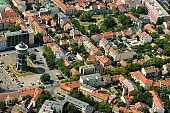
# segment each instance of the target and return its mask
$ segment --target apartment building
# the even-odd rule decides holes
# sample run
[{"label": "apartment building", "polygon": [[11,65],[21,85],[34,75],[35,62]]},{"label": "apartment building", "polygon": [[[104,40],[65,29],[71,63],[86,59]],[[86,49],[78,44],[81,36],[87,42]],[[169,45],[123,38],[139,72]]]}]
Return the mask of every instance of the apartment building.
[{"label": "apartment building", "polygon": [[143,5],[144,3],[148,10],[148,16],[150,16],[152,22],[156,22],[159,17],[161,17],[168,18],[169,16],[169,15],[157,1],[158,0],[143,0],[142,3],[143,1]]},{"label": "apartment building", "polygon": [[157,68],[154,66],[149,66],[151,67],[142,68],[141,71],[146,77],[146,78],[153,77],[157,77],[159,72],[159,68]]},{"label": "apartment building", "polygon": [[80,66],[79,68],[79,72],[84,75],[93,74],[95,73],[95,66],[93,65],[83,65],[85,66]]},{"label": "apartment building", "polygon": [[170,63],[166,63],[168,64],[163,65],[163,69],[167,71],[169,74],[170,72]]},{"label": "apartment building", "polygon": [[95,74],[85,75],[80,77],[80,83],[82,84],[86,84],[91,86],[97,88],[101,86],[103,86],[103,80],[102,76],[99,76],[101,75],[97,73]]},{"label": "apartment building", "polygon": [[19,44],[22,40],[25,44],[30,45],[34,44],[34,34],[33,30],[29,29],[25,29],[27,30],[21,30],[13,32],[9,32],[5,33],[5,37],[7,38],[7,47],[13,47],[18,44]]},{"label": "apartment building", "polygon": [[70,103],[74,105],[76,107],[81,111],[83,112],[81,113],[86,113],[85,110],[88,105],[89,107],[89,104],[84,102],[72,97],[68,96],[66,96],[64,100],[60,102],[53,101],[47,100],[46,100],[39,111],[39,113],[61,113],[65,112],[63,110],[64,106],[68,103]]},{"label": "apartment building", "polygon": [[[133,58],[134,52],[133,50],[128,50],[122,51],[114,47],[112,47],[109,49],[109,53],[108,54],[114,58],[114,61],[126,60],[127,59]],[[105,52],[105,54],[106,54],[106,53]]]}]

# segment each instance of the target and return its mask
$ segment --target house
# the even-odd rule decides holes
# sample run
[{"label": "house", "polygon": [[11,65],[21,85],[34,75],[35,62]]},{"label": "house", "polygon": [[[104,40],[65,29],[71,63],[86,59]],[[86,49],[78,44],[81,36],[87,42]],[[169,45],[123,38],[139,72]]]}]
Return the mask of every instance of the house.
[{"label": "house", "polygon": [[49,41],[50,39],[50,37],[46,35],[43,35],[43,42],[45,43]]},{"label": "house", "polygon": [[157,77],[159,73],[159,68],[157,68],[154,66],[149,66],[151,67],[142,68],[141,71],[146,77],[146,78],[153,77]]},{"label": "house", "polygon": [[129,29],[121,31],[124,37],[125,36],[131,36],[132,34],[132,29]]},{"label": "house", "polygon": [[106,6],[102,3],[101,3],[98,5],[98,9],[101,10],[106,10]]},{"label": "house", "polygon": [[95,69],[94,65],[83,65],[85,66],[80,66],[79,68],[79,72],[84,75],[93,74],[95,73]]},{"label": "house", "polygon": [[95,67],[95,72],[98,73],[102,73],[104,70],[103,66],[101,65],[97,65],[93,66]]},{"label": "house", "polygon": [[61,93],[66,95],[70,93],[72,90],[77,89],[80,87],[80,82],[78,81],[72,81],[74,82],[70,82],[60,83],[60,91]]},{"label": "house", "polygon": [[140,41],[143,43],[151,43],[152,41],[152,37],[148,34],[146,32],[142,32],[140,35]]},{"label": "house", "polygon": [[108,94],[104,94],[98,91],[92,91],[91,97],[96,101],[100,102],[103,101],[107,102],[109,98],[109,95]]},{"label": "house", "polygon": [[34,103],[30,103],[32,102],[28,99],[24,100],[21,100],[16,103],[15,104],[12,108],[11,113],[16,113],[18,111],[25,113],[29,113],[34,111],[31,110],[33,110],[32,105]]},{"label": "house", "polygon": [[95,73],[97,74],[92,74],[81,76],[80,77],[80,83],[82,84],[86,84],[91,86],[97,88],[101,86],[103,86],[103,82],[102,75],[101,77],[99,73]]},{"label": "house", "polygon": [[138,90],[135,84],[131,81],[127,79],[124,79],[122,82],[123,92],[122,93],[123,97],[124,95],[128,95],[128,97],[137,95],[138,91]]},{"label": "house", "polygon": [[99,46],[105,48],[105,46],[109,43],[107,39],[106,38],[102,38],[99,42]]},{"label": "house", "polygon": [[6,102],[4,103],[7,105],[11,105],[12,104],[12,100],[15,98],[17,98],[19,100],[23,99],[22,98],[21,93],[20,95],[19,91],[16,91],[12,92],[0,93],[0,101]]},{"label": "house", "polygon": [[112,39],[116,37],[116,33],[112,32],[103,32],[102,35],[103,33],[103,38],[108,39],[106,40]]},{"label": "house", "polygon": [[154,112],[160,113],[164,113],[165,111],[165,109],[162,101],[159,96],[157,92],[153,90],[152,92],[150,89],[149,94],[150,92],[153,98],[153,101],[152,108]]},{"label": "house", "polygon": [[98,58],[98,59],[100,63],[103,67],[108,66],[110,66],[112,63],[112,61],[108,58],[106,56],[102,56]]},{"label": "house", "polygon": [[86,51],[89,52],[90,51],[90,47],[93,45],[94,46],[91,42],[87,41],[83,41],[83,46],[84,46]]},{"label": "house", "polygon": [[43,89],[39,88],[29,88],[25,89],[19,90],[20,95],[23,97],[27,96],[25,95],[30,95],[32,97],[31,100],[31,102],[34,104],[31,106],[35,107],[35,103],[40,95],[43,91]]},{"label": "house", "polygon": [[125,67],[127,65],[126,61],[122,60],[119,62],[121,66]]},{"label": "house", "polygon": [[164,27],[169,30],[170,30],[170,21],[165,21],[167,22],[163,22]]},{"label": "house", "polygon": [[166,63],[168,64],[163,65],[163,69],[167,71],[169,74],[170,72],[170,63]]},{"label": "house", "polygon": [[114,3],[109,2],[108,5],[108,6],[110,9],[117,8],[117,5]]},{"label": "house", "polygon": [[61,28],[65,27],[63,26],[66,25],[68,23],[70,23],[70,19],[64,14],[61,12],[59,12],[58,15],[58,22],[56,23],[60,24]]},{"label": "house", "polygon": [[70,23],[66,23],[63,28],[65,29],[63,30],[71,30],[73,28],[71,24]]},{"label": "house", "polygon": [[72,68],[71,70],[70,68],[70,73],[73,77],[73,75],[77,75],[81,73],[80,72],[74,68]]},{"label": "house", "polygon": [[65,59],[64,62],[65,66],[69,69],[73,68],[72,67],[71,62]]},{"label": "house", "polygon": [[0,51],[5,50],[7,47],[7,38],[5,36],[1,36],[0,39]]},{"label": "house", "polygon": [[[108,55],[112,56],[115,62],[116,61],[117,61],[129,59],[133,58],[134,52],[133,50],[127,50],[123,51],[119,50],[116,48],[112,46],[109,50],[109,51]],[[105,52],[105,54],[106,54],[106,53]]]},{"label": "house", "polygon": [[153,80],[150,80],[146,78],[144,74],[139,71],[134,71],[136,72],[130,72],[131,77],[136,81],[134,82],[139,82],[141,87],[142,85],[143,87],[143,88],[148,90],[150,87],[151,86],[153,85]]},{"label": "house", "polygon": [[102,51],[97,48],[96,46],[92,45],[91,46],[89,49],[89,54],[92,55],[102,55]]},{"label": "house", "polygon": [[142,111],[144,107],[143,103],[139,102],[137,102],[136,104],[135,102],[134,108],[138,111]]},{"label": "house", "polygon": [[144,29],[148,30],[149,33],[153,33],[157,31],[154,29],[152,24],[149,23],[145,25],[144,28]]},{"label": "house", "polygon": [[44,6],[49,4],[49,0],[39,0],[40,3]]},{"label": "house", "polygon": [[64,14],[69,15],[74,14],[76,10],[74,6],[70,6],[69,4],[64,4],[62,1],[58,0],[52,0],[55,5],[61,9],[64,13]]},{"label": "house", "polygon": [[131,13],[126,13],[125,15],[131,19],[132,20],[134,20],[136,17]]},{"label": "house", "polygon": [[90,96],[94,90],[95,90],[97,89],[89,85],[85,84],[81,84],[81,85],[78,90],[82,92],[85,96]]},{"label": "house", "polygon": [[99,10],[98,9],[98,5],[92,5],[91,7],[90,5],[90,10],[95,11]]},{"label": "house", "polygon": [[70,46],[69,45],[69,40],[60,40],[60,45]]},{"label": "house", "polygon": [[26,1],[20,0],[12,0],[13,3],[15,7],[16,7],[20,10],[18,11],[24,12],[26,9]]},{"label": "house", "polygon": [[92,34],[91,39],[95,40],[93,41],[98,43],[103,37],[102,34],[96,34],[98,35],[93,35]]}]

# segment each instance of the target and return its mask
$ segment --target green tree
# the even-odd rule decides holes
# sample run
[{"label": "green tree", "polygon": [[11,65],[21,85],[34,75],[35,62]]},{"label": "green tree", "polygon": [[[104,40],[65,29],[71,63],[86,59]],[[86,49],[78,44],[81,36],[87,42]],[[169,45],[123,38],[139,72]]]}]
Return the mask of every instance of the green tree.
[{"label": "green tree", "polygon": [[80,66],[83,66],[84,65],[83,61],[79,60],[75,60],[77,61],[74,61],[72,65],[73,65],[74,68],[78,70]]},{"label": "green tree", "polygon": [[21,27],[18,25],[14,26],[12,26],[8,27],[8,31],[13,32],[21,30]]},{"label": "green tree", "polygon": [[114,26],[115,28],[116,24],[116,23],[112,16],[108,16],[104,19],[103,24],[103,26],[106,27],[107,31],[110,27],[112,30]]},{"label": "green tree", "polygon": [[163,30],[162,27],[157,27],[157,30],[159,34],[163,34]]},{"label": "green tree", "polygon": [[90,12],[84,12],[79,16],[79,20],[82,21],[87,22],[85,21],[90,22],[94,22],[95,19],[92,18],[93,14]]},{"label": "green tree", "polygon": [[4,102],[0,101],[0,110],[3,112],[5,112],[6,108],[6,106]]},{"label": "green tree", "polygon": [[46,99],[47,100],[53,100],[53,99],[49,91],[44,91],[38,98],[36,102],[36,107],[38,111],[39,111],[39,110]]},{"label": "green tree", "polygon": [[136,13],[142,14],[146,15],[148,12],[147,7],[146,6],[142,6],[142,5],[138,7],[136,11]]},{"label": "green tree", "polygon": [[75,17],[79,18],[80,16],[83,12],[78,10],[79,11],[77,11],[74,13]]},{"label": "green tree", "polygon": [[124,27],[125,28],[127,28],[131,26],[132,22],[130,18],[131,17],[128,17],[124,14],[120,14],[120,17],[119,15],[118,19]]},{"label": "green tree", "polygon": [[64,107],[64,113],[83,113],[81,111],[76,108],[73,104],[69,103]]},{"label": "green tree", "polygon": [[88,27],[89,31],[90,29],[90,34],[96,34],[100,33],[100,31],[99,27],[95,24],[90,24]]},{"label": "green tree", "polygon": [[120,107],[125,107],[125,103],[120,101],[118,103],[117,101],[117,106]]},{"label": "green tree", "polygon": [[46,83],[44,82],[50,81],[50,75],[46,73],[45,73],[43,74],[42,74],[40,78],[41,82]]},{"label": "green tree", "polygon": [[35,41],[33,42],[38,43],[43,43],[43,37],[41,33],[37,33],[35,36]]},{"label": "green tree", "polygon": [[108,113],[112,112],[111,111],[111,109],[110,104],[107,103],[103,101],[101,102],[100,102],[94,106],[101,112]]},{"label": "green tree", "polygon": [[18,98],[14,98],[11,102],[12,107],[14,105],[16,105],[14,104],[18,102]]},{"label": "green tree", "polygon": [[32,53],[31,53],[29,57],[32,61],[36,60],[36,55]]},{"label": "green tree", "polygon": [[163,24],[163,22],[166,20],[162,17],[158,17],[156,24],[158,25]]}]

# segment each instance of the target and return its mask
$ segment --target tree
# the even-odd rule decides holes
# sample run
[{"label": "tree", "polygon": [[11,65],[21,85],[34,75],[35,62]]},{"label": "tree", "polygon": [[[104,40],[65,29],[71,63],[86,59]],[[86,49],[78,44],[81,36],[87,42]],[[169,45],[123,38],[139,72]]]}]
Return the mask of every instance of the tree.
[{"label": "tree", "polygon": [[50,81],[50,75],[46,73],[45,73],[43,74],[42,74],[40,78],[41,82],[46,83],[44,82]]},{"label": "tree", "polygon": [[79,18],[82,13],[82,11],[78,11],[80,10],[77,11],[74,13],[75,17]]},{"label": "tree", "polygon": [[90,29],[90,34],[96,34],[100,33],[100,31],[99,27],[95,24],[90,24],[88,27],[89,31]]},{"label": "tree", "polygon": [[142,14],[146,15],[148,12],[147,7],[146,6],[142,6],[142,5],[138,7],[136,11],[136,13]]},{"label": "tree", "polygon": [[32,53],[31,53],[29,57],[32,61],[36,60],[36,55]]},{"label": "tree", "polygon": [[18,101],[18,99],[16,98],[14,98],[11,103],[12,106],[16,104],[15,103],[19,102]]},{"label": "tree", "polygon": [[35,36],[35,43],[43,43],[43,37],[41,33],[37,33]]},{"label": "tree", "polygon": [[131,26],[132,22],[130,18],[131,17],[128,17],[124,14],[120,14],[120,17],[119,15],[118,19],[124,27],[125,28],[127,28]]},{"label": "tree", "polygon": [[41,94],[40,95],[37,100],[36,103],[36,107],[38,111],[39,111],[39,110],[46,99],[47,100],[53,100],[52,96],[51,96],[49,91],[45,91]]},{"label": "tree", "polygon": [[111,28],[112,30],[114,26],[115,28],[116,24],[116,23],[112,16],[108,16],[104,19],[103,23],[103,27],[104,25],[107,29]]},{"label": "tree", "polygon": [[95,106],[100,112],[109,113],[111,112],[111,109],[110,104],[107,103],[103,101],[102,102],[98,102]]},{"label": "tree", "polygon": [[25,99],[29,99],[30,100],[32,98],[29,94],[25,96]]},{"label": "tree", "polygon": [[72,64],[75,69],[79,69],[79,67],[84,65],[83,61],[79,60],[77,60],[72,63],[74,64]]},{"label": "tree", "polygon": [[69,103],[64,107],[64,113],[81,113],[81,111],[76,108],[73,104]]},{"label": "tree", "polygon": [[4,102],[0,101],[0,110],[3,112],[5,112],[6,108],[6,106]]},{"label": "tree", "polygon": [[157,30],[159,34],[163,34],[163,30],[162,27],[157,27]]},{"label": "tree", "polygon": [[96,20],[91,17],[93,16],[91,12],[84,12],[79,16],[79,20],[82,21],[87,22],[85,21],[90,22],[94,22]]},{"label": "tree", "polygon": [[8,29],[8,31],[13,32],[21,30],[21,27],[18,25],[14,26],[10,26]]},{"label": "tree", "polygon": [[156,24],[158,25],[163,24],[163,22],[166,20],[162,17],[158,17]]}]

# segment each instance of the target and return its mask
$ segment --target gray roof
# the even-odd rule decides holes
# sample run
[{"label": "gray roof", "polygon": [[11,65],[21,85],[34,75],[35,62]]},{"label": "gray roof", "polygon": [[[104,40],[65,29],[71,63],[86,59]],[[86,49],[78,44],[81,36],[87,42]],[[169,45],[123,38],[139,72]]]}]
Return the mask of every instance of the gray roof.
[{"label": "gray roof", "polygon": [[97,89],[89,85],[85,84],[82,84],[80,85],[91,90],[95,90]]},{"label": "gray roof", "polygon": [[0,13],[4,13],[5,9],[7,6],[10,7],[10,5],[6,5],[0,4]]},{"label": "gray roof", "polygon": [[9,37],[7,36],[13,36],[25,34],[29,34],[29,30],[25,29],[27,30],[21,30],[13,32],[7,32],[6,31],[5,36]]},{"label": "gray roof", "polygon": [[158,72],[159,72],[159,68],[155,68],[155,66],[152,66],[144,68],[147,73]]},{"label": "gray roof", "polygon": [[124,85],[128,88],[128,91],[133,91],[134,90],[138,91],[138,90],[135,84],[131,81],[127,79],[126,79],[122,81]]},{"label": "gray roof", "polygon": [[97,73],[96,74],[92,74],[86,75],[79,77],[83,80],[87,80],[88,81],[90,79],[97,79],[103,77],[99,75],[101,74]]},{"label": "gray roof", "polygon": [[77,99],[70,96],[66,96],[66,98],[60,103],[62,103],[64,104],[68,102],[73,104],[82,108],[86,108],[89,104],[80,100]]},{"label": "gray roof", "polygon": [[92,106],[87,106],[85,110],[85,113],[94,113],[95,110],[96,112],[96,108]]},{"label": "gray roof", "polygon": [[[62,102],[58,102],[47,100],[45,101],[39,112],[40,113],[53,113],[55,109],[56,111],[56,113],[62,113],[63,108],[66,103],[72,103],[72,104],[80,107],[81,108],[85,109],[89,104],[77,99],[70,96],[66,96],[64,100]],[[62,112],[59,112],[60,111]]]}]

